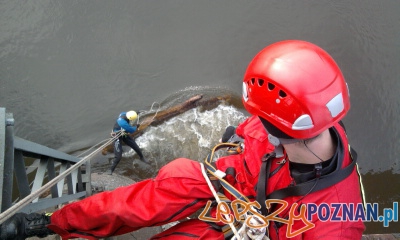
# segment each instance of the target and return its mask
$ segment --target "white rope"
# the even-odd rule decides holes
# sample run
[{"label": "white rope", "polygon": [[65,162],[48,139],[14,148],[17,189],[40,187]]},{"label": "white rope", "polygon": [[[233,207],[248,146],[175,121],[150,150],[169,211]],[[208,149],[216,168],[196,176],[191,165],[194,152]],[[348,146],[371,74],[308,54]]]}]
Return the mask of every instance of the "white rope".
[{"label": "white rope", "polygon": [[[156,104],[158,104],[158,108],[154,116],[149,120],[148,120],[144,122],[149,122],[153,121],[153,120],[157,115],[161,107],[160,103],[156,102],[153,102],[149,111],[141,111],[145,113],[144,114],[148,113],[155,110],[153,110],[154,104],[158,103]],[[138,123],[140,123],[139,121],[140,117],[140,113],[138,116]]]},{"label": "white rope", "polygon": [[[203,163],[200,163],[203,176],[205,179],[209,187],[217,202],[219,205],[221,202],[221,201],[216,192],[209,178],[208,177],[204,166]],[[233,223],[229,223],[229,225],[236,238],[237,239],[241,239]],[[225,219],[229,219],[229,215],[228,214],[224,214],[224,216],[227,218]]]},{"label": "white rope", "polygon": [[[110,141],[110,139],[108,138],[106,139],[105,139],[102,141],[101,141],[88,149],[76,156],[79,157],[80,157],[92,149],[106,141]],[[118,137],[122,135],[122,131],[119,131],[115,133],[117,134],[113,137],[112,138],[113,141],[118,138]]]},{"label": "white rope", "polygon": [[45,192],[51,187],[67,176],[69,174],[78,168],[84,163],[89,160],[89,159],[103,148],[108,145],[112,142],[122,134],[120,131],[116,136],[107,141],[107,142],[87,156],[85,157],[62,173],[34,192],[27,196],[5,211],[0,214],[0,224],[7,220],[8,218],[12,216],[22,208]]}]

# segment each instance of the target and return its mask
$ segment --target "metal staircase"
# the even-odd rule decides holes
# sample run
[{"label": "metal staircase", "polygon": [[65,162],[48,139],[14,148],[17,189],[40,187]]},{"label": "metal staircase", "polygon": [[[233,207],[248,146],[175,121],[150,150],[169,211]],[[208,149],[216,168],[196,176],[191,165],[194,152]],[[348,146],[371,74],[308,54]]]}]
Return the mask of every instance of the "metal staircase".
[{"label": "metal staircase", "polygon": [[29,213],[42,211],[49,208],[78,199],[84,198],[92,194],[90,177],[91,171],[89,161],[83,161],[79,158],[15,136],[14,135],[14,119],[12,113],[6,113],[6,108],[0,108],[0,185],[1,189],[0,194],[0,223],[5,221],[9,217],[17,212],[24,212]]}]

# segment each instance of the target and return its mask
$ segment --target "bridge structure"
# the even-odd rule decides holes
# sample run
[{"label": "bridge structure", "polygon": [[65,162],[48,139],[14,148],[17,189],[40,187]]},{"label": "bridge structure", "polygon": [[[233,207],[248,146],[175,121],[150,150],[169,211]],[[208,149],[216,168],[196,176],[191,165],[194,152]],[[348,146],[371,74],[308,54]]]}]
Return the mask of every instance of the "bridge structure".
[{"label": "bridge structure", "polygon": [[15,136],[14,131],[14,119],[12,113],[7,113],[5,108],[0,108],[0,207],[0,224],[17,212],[23,212],[27,213],[36,212],[41,212],[53,207],[92,195],[90,161],[73,156],[65,153]]}]

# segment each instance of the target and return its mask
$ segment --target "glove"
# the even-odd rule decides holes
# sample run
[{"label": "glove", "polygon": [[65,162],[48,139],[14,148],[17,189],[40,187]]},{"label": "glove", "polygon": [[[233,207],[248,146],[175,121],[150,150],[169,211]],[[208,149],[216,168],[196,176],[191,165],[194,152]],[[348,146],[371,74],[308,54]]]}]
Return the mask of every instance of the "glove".
[{"label": "glove", "polygon": [[230,139],[235,133],[236,128],[234,126],[231,126],[227,127],[221,139],[221,142],[224,143],[229,141]]},{"label": "glove", "polygon": [[50,222],[51,218],[48,214],[44,214],[32,213],[28,214],[24,213],[16,213],[15,215],[8,219],[2,224],[0,226],[0,239],[25,239],[29,237],[37,236],[43,238],[50,234],[55,234],[51,230],[46,227]]}]

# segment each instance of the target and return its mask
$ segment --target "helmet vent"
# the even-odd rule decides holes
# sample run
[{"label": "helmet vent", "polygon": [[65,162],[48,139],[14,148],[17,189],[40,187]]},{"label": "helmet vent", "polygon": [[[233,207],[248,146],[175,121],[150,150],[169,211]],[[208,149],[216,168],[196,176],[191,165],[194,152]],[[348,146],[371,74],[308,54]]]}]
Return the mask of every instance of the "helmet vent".
[{"label": "helmet vent", "polygon": [[251,83],[253,86],[255,82],[255,78],[251,78]]},{"label": "helmet vent", "polygon": [[279,91],[279,95],[281,98],[285,98],[287,95],[284,91],[280,90]]},{"label": "helmet vent", "polygon": [[275,87],[275,85],[271,83],[268,83],[268,90],[272,91]]},{"label": "helmet vent", "polygon": [[264,80],[262,79],[258,79],[258,84],[260,87],[264,84]]}]

